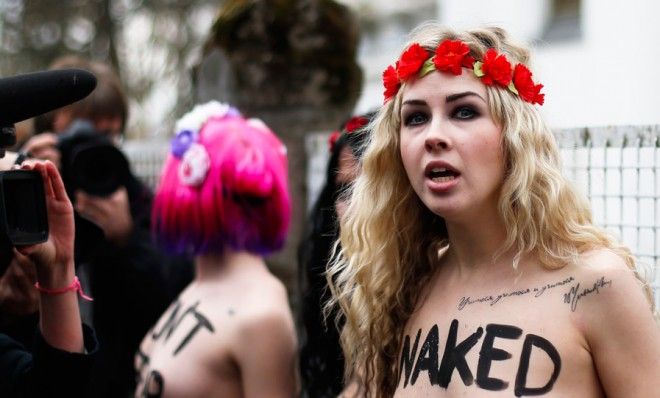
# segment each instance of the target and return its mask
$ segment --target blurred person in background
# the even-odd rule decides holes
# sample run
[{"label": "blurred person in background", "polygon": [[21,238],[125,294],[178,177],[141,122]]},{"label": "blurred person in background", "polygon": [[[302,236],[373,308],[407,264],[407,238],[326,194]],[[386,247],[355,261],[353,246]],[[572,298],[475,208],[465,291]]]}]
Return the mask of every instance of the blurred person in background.
[{"label": "blurred person in background", "polygon": [[345,195],[346,188],[353,182],[359,172],[359,158],[367,133],[365,129],[373,113],[353,117],[342,126],[341,130],[333,132],[329,138],[329,147],[330,155],[326,169],[326,182],[309,215],[307,228],[299,248],[299,272],[301,297],[301,317],[302,327],[300,365],[303,397],[336,397],[343,389],[344,360],[339,339],[339,330],[331,319],[326,323],[323,318],[322,309],[330,295],[325,274],[332,252],[332,247],[338,236],[338,219],[345,209],[348,198]]},{"label": "blurred person in background", "polygon": [[289,193],[286,148],[268,127],[258,119],[245,119],[235,108],[215,102],[197,106],[179,120],[154,201],[153,228],[159,244],[171,253],[195,255],[195,277],[145,337],[135,360],[139,382],[135,395],[142,397],[164,396],[173,397],[293,397],[297,391],[295,330],[285,287],[267,268],[264,257],[282,248],[286,240],[291,214]]}]

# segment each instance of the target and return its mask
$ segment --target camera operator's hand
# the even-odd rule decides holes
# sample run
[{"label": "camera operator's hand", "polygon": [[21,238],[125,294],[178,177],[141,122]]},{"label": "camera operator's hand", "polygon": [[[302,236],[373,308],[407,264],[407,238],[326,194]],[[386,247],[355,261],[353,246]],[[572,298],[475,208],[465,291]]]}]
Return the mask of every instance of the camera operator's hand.
[{"label": "camera operator's hand", "polygon": [[[75,278],[74,261],[74,228],[73,207],[66,193],[63,182],[55,165],[50,161],[41,162],[30,160],[23,164],[22,169],[34,170],[40,173],[43,181],[48,218],[49,236],[47,242],[16,248],[18,252],[29,257],[35,263],[38,284],[42,287],[51,290],[62,289],[71,286]],[[71,352],[83,352],[83,336],[76,290],[55,294],[42,292],[40,296],[40,327],[45,341],[55,348]]]},{"label": "camera operator's hand", "polygon": [[21,168],[27,170],[34,170],[40,173],[43,180],[48,218],[49,236],[48,240],[44,243],[18,248],[19,252],[27,256],[34,261],[37,269],[37,276],[40,281],[48,275],[52,278],[65,278],[65,282],[70,282],[71,278],[66,278],[68,273],[73,274],[74,232],[73,210],[72,205],[67,195],[60,175],[54,164],[49,161],[42,162],[31,160],[24,162]]},{"label": "camera operator's hand", "polygon": [[56,134],[52,133],[43,133],[31,137],[23,146],[21,150],[30,154],[31,157],[43,160],[49,160],[54,163],[59,170],[61,163],[61,156],[60,152],[57,148],[58,139]]},{"label": "camera operator's hand", "polygon": [[39,298],[38,291],[33,287],[36,280],[36,271],[33,261],[17,252],[16,251],[7,269],[0,279],[0,309],[3,313],[18,316],[29,315],[38,312]]},{"label": "camera operator's hand", "polygon": [[76,191],[76,203],[75,207],[79,214],[94,223],[102,229],[107,240],[120,247],[125,245],[133,230],[133,220],[130,209],[128,194],[125,187],[122,187],[107,197],[100,197],[87,194],[82,191]]}]

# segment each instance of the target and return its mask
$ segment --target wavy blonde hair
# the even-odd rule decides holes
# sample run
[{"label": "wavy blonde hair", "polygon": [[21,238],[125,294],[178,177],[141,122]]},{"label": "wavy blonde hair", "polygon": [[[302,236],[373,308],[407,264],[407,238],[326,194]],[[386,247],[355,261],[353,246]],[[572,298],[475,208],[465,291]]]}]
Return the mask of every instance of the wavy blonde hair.
[{"label": "wavy blonde hair", "polygon": [[[398,358],[402,337],[402,331],[433,271],[438,259],[438,251],[449,244],[444,221],[425,207],[412,189],[401,160],[399,139],[401,98],[405,83],[395,97],[383,106],[370,126],[372,133],[364,154],[361,174],[353,185],[350,204],[341,222],[341,232],[333,262],[327,275],[333,298],[325,308],[326,315],[334,305],[340,306],[344,324],[341,336],[346,362],[345,380],[356,380],[365,396],[392,396],[398,383]],[[559,154],[553,134],[534,107],[508,91],[487,86],[490,113],[501,129],[506,171],[499,199],[499,209],[506,228],[506,239],[498,255],[509,250],[515,251],[514,268],[523,254],[535,254],[545,268],[556,269],[577,261],[580,254],[593,248],[606,247],[619,254],[631,269],[635,270],[635,261],[629,250],[593,224],[588,200],[574,190],[562,175]],[[529,50],[511,41],[504,30],[497,28],[484,28],[457,33],[430,22],[414,30],[407,45],[418,43],[431,53],[444,39],[460,39],[470,47],[472,56],[481,60],[488,47],[506,55],[512,63],[529,64]],[[652,305],[651,292],[647,284],[646,291]]]}]

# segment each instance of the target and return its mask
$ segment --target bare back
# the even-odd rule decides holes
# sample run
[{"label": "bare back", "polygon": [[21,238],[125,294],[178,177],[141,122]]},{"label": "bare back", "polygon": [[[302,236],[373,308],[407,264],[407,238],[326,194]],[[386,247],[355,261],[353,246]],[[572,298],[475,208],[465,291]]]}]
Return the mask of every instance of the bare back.
[{"label": "bare back", "polygon": [[[528,265],[518,277],[509,277],[508,270],[486,277],[464,280],[458,283],[440,272],[405,327],[399,363],[399,379],[395,397],[413,397],[430,395],[436,397],[491,397],[502,396],[587,397],[622,396],[643,396],[648,387],[640,383],[658,383],[658,378],[651,375],[658,370],[657,360],[660,349],[658,327],[632,274],[612,252],[593,254],[579,266],[568,266],[559,270],[546,270],[539,266]],[[633,367],[638,376],[638,382],[631,377],[626,386],[625,379]]]},{"label": "bare back", "polygon": [[261,389],[267,389],[269,396],[293,396],[296,384],[294,375],[296,344],[293,323],[284,287],[264,267],[263,270],[252,270],[233,275],[220,281],[193,282],[168,309],[144,339],[136,358],[136,369],[139,374],[136,396],[188,397],[242,397],[259,396]]}]

